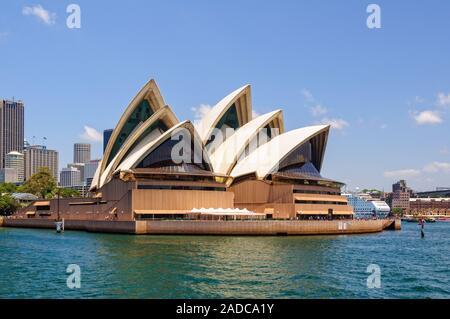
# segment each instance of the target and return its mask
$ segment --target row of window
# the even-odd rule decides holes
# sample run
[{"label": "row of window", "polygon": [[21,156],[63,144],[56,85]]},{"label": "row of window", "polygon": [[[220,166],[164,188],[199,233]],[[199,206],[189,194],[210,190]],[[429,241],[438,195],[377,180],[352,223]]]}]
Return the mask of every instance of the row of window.
[{"label": "row of window", "polygon": [[329,195],[341,195],[340,192],[336,191],[324,191],[308,190],[304,190],[294,189],[294,193],[308,194],[312,194]]},{"label": "row of window", "polygon": [[226,191],[226,187],[217,187],[197,186],[189,186],[175,185],[177,186],[171,185],[138,185],[137,189],[145,189],[166,190],[191,190],[212,191]]},{"label": "row of window", "polygon": [[334,205],[347,205],[347,203],[345,202],[327,201],[315,201],[299,200],[295,200],[295,203],[298,204],[317,204]]}]

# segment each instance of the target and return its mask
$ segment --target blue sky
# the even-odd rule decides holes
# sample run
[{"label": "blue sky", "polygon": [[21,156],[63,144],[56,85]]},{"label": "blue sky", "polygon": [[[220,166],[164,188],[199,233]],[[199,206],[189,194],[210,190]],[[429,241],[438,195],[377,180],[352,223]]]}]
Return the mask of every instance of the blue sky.
[{"label": "blue sky", "polygon": [[[85,126],[101,131],[114,126],[128,103],[141,86],[152,77],[156,79],[167,103],[172,106],[180,119],[193,119],[197,116],[193,110],[203,104],[212,105],[233,90],[247,83],[252,85],[253,106],[256,112],[263,113],[283,107],[286,129],[324,122],[333,123],[322,175],[348,183],[348,189],[369,187],[389,189],[398,178],[406,178],[410,186],[418,190],[450,185],[450,1],[372,1],[381,7],[381,29],[368,29],[366,25],[368,1],[161,1],[135,0],[123,1],[3,0],[0,4],[0,98],[23,98],[26,108],[26,138],[36,137],[36,143],[47,137],[47,146],[60,152],[61,167],[72,161],[72,143],[86,140],[83,136]],[[66,8],[71,2],[81,6],[81,29],[69,29],[66,25]],[[95,155],[100,156],[101,145],[90,131]]]}]

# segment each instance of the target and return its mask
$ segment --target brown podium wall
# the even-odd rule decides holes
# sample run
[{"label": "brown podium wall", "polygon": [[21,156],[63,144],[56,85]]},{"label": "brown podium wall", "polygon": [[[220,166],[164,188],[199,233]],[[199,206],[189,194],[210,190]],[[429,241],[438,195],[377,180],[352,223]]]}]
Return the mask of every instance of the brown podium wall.
[{"label": "brown podium wall", "polygon": [[168,190],[146,189],[134,189],[132,192],[132,209],[135,210],[190,210],[193,208],[234,208],[234,193],[223,191],[210,191],[188,190]]}]

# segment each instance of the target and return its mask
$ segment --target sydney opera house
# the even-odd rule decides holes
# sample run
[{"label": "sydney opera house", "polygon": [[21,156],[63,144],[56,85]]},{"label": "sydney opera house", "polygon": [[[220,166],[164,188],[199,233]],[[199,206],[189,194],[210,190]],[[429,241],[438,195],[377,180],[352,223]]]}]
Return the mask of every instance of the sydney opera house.
[{"label": "sydney opera house", "polygon": [[188,219],[265,219],[280,220],[353,219],[353,213],[346,197],[341,195],[342,183],[323,177],[321,173],[330,127],[326,125],[316,125],[285,131],[282,109],[252,118],[252,102],[250,85],[246,85],[229,94],[214,106],[204,118],[194,124],[189,120],[181,121],[166,103],[155,81],[151,79],[137,94],[128,105],[113,131],[93,180],[89,198],[37,201],[22,211],[26,218],[57,217],[79,220],[115,220],[122,221]]}]

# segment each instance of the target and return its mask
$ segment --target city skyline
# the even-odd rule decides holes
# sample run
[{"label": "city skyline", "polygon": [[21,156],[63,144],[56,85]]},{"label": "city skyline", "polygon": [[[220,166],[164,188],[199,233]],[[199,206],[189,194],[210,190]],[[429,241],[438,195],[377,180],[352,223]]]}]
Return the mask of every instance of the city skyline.
[{"label": "city skyline", "polygon": [[[0,78],[0,98],[21,98],[25,104],[25,137],[46,135],[48,147],[59,151],[61,167],[71,162],[73,143],[91,142],[93,158],[101,157],[103,130],[113,127],[137,90],[153,77],[157,79],[167,102],[182,119],[199,117],[228,93],[250,82],[253,86],[254,109],[259,115],[280,106],[293,116],[285,118],[286,128],[324,123],[332,124],[328,154],[323,166],[324,174],[347,184],[350,191],[357,187],[389,190],[398,179],[406,179],[410,187],[418,191],[450,186],[450,144],[447,140],[450,103],[450,81],[448,77],[450,45],[443,40],[450,23],[444,13],[450,9],[450,4],[433,1],[425,4],[377,2],[382,9],[382,29],[373,31],[366,27],[366,3],[351,2],[345,8],[331,2],[325,6],[311,3],[286,2],[283,8],[252,2],[240,4],[240,12],[232,10],[230,5],[201,2],[190,5],[137,2],[108,7],[108,16],[103,14],[107,2],[78,1],[82,11],[82,28],[70,31],[65,25],[67,3],[59,4],[49,1],[39,1],[50,20],[23,15],[23,7],[32,5],[26,1],[6,1],[1,4],[0,46],[3,50],[0,65],[9,77]],[[150,24],[137,28],[138,21],[145,21],[145,8],[150,6],[157,13]],[[113,50],[117,43],[134,44],[134,50]],[[163,20],[170,12],[177,22],[170,26]],[[216,21],[233,19],[243,22],[237,26]]]}]

